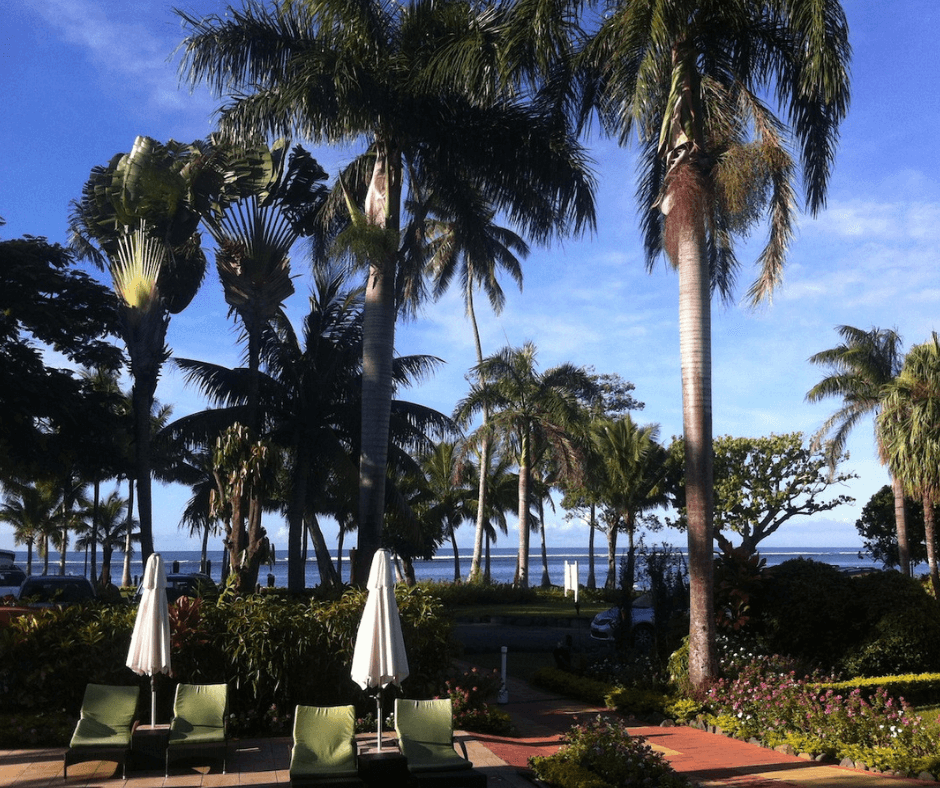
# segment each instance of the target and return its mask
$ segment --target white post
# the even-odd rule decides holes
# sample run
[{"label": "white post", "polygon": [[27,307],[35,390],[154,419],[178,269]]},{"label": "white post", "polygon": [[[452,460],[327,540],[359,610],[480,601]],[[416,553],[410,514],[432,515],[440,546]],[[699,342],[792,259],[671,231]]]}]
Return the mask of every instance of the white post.
[{"label": "white post", "polygon": [[504,704],[508,703],[507,670],[507,658],[508,648],[505,646],[501,646],[501,686],[498,695],[497,702],[500,704]]},{"label": "white post", "polygon": [[573,564],[573,579],[574,601],[577,606],[579,599],[579,562],[575,561]]}]

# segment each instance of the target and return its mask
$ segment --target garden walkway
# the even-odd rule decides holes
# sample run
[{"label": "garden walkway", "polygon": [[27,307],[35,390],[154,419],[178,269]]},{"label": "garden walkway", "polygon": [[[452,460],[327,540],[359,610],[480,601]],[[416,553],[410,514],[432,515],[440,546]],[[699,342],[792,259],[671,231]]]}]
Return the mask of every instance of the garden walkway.
[{"label": "garden walkway", "polygon": [[[938,784],[892,777],[836,766],[819,764],[688,727],[650,727],[637,723],[630,731],[645,738],[653,748],[663,753],[673,767],[703,788],[783,788],[796,785],[802,788],[898,788]],[[131,772],[125,782],[115,771],[115,764],[90,762],[71,766],[67,783],[62,780],[62,748],[22,750],[0,750],[0,786],[14,788],[45,788],[49,786],[76,788],[233,788],[240,786],[270,787],[288,784],[290,739],[276,738],[238,741],[231,744],[228,773],[220,774],[218,768],[194,770],[182,767],[165,779],[162,770]],[[533,788],[525,773],[529,756],[549,754],[559,749],[561,735],[577,720],[586,721],[603,710],[550,694],[510,679],[508,689],[509,703],[501,707],[510,714],[520,735],[517,739],[479,734],[460,734],[476,767],[487,775],[490,788]],[[363,745],[374,744],[374,734],[359,737]]]}]

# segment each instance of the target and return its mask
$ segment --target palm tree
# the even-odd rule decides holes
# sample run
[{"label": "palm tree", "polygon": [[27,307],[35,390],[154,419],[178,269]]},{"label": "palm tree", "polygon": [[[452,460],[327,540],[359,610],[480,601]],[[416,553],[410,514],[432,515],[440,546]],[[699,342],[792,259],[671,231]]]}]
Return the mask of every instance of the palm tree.
[{"label": "palm tree", "polygon": [[[317,525],[316,514],[327,514],[344,523],[355,510],[355,487],[361,412],[363,312],[361,288],[346,289],[344,275],[338,270],[318,269],[302,331],[299,335],[281,312],[261,334],[259,402],[265,440],[285,453],[287,485],[280,497],[288,523],[288,586],[293,590],[303,589],[304,577],[302,547],[305,524],[313,538],[321,581],[328,585],[338,581],[325,540]],[[220,430],[242,419],[251,385],[246,369],[231,370],[202,361],[177,359],[175,363],[185,371],[189,382],[196,383],[217,408],[181,418],[168,430],[195,443],[209,444]],[[400,464],[407,461],[409,450],[430,446],[429,432],[443,432],[449,426],[440,414],[418,405],[397,399],[392,402],[389,459]],[[437,360],[426,356],[396,357],[393,370],[396,388],[406,385],[432,370]]]},{"label": "palm tree", "polygon": [[456,539],[456,529],[461,523],[472,518],[476,507],[477,499],[469,483],[475,475],[468,463],[461,460],[461,450],[454,441],[442,441],[435,444],[432,449],[421,457],[420,462],[423,473],[424,486],[429,496],[430,503],[421,514],[426,520],[439,522],[443,533],[451,541],[454,564],[454,582],[460,582],[459,554]]},{"label": "palm tree", "polygon": [[473,369],[474,382],[468,396],[458,403],[455,410],[455,417],[465,424],[485,407],[489,409],[490,419],[486,425],[477,428],[477,435],[500,435],[511,448],[519,471],[518,501],[519,547],[515,585],[528,588],[529,544],[529,511],[533,502],[530,488],[535,446],[540,443],[547,445],[557,465],[564,470],[577,466],[578,454],[575,428],[583,412],[579,405],[579,397],[586,398],[593,386],[589,376],[581,369],[566,363],[541,373],[536,368],[536,348],[527,342],[521,349],[507,348],[487,358]]},{"label": "palm tree", "polygon": [[14,544],[27,546],[27,574],[32,574],[33,550],[38,540],[41,540],[48,523],[53,522],[55,518],[55,511],[60,502],[60,497],[55,487],[47,483],[23,484],[7,482],[4,501],[0,508],[0,520],[14,527]]},{"label": "palm tree", "polygon": [[[466,311],[473,331],[478,364],[483,362],[483,352],[474,304],[474,290],[478,287],[484,291],[494,312],[499,315],[505,303],[505,296],[497,278],[498,269],[503,269],[522,289],[522,270],[519,258],[528,257],[529,249],[522,238],[508,229],[494,225],[492,212],[478,201],[470,207],[477,209],[463,212],[459,221],[441,223],[431,242],[429,267],[432,273],[435,297],[441,296],[455,276],[459,276],[464,298]],[[472,581],[480,579],[486,520],[487,474],[478,474],[477,514],[474,547],[468,579]],[[488,438],[484,436],[478,450],[481,468],[489,465],[490,446]],[[482,424],[487,424],[489,415],[485,406],[482,412]]]},{"label": "palm tree", "polygon": [[499,18],[470,3],[435,0],[401,3],[389,0],[312,0],[282,4],[270,12],[253,0],[240,9],[201,20],[180,14],[192,33],[183,44],[182,78],[192,86],[205,82],[219,96],[237,96],[219,115],[222,132],[235,139],[252,139],[263,133],[290,135],[320,142],[366,144],[367,150],[343,177],[342,191],[357,229],[353,257],[368,270],[365,300],[358,565],[355,577],[363,580],[382,532],[396,315],[403,301],[420,290],[426,205],[431,195],[440,215],[451,216],[466,193],[482,193],[491,210],[504,214],[524,233],[539,241],[593,223],[592,182],[581,150],[567,127],[551,114],[513,99],[495,84],[501,57],[492,43],[473,49],[475,59],[488,59],[489,68],[471,68],[454,40],[470,31],[482,41],[496,41]]},{"label": "palm tree", "polygon": [[316,216],[329,194],[323,183],[327,177],[326,172],[308,152],[299,145],[287,156],[287,143],[281,139],[271,147],[261,144],[245,150],[232,147],[213,137],[213,147],[205,164],[198,199],[208,207],[203,212],[203,221],[217,245],[216,262],[226,301],[241,320],[247,342],[247,365],[252,377],[252,388],[249,395],[247,425],[258,432],[258,375],[261,331],[278,313],[283,303],[294,291],[290,270],[290,251],[299,239],[313,231]]},{"label": "palm tree", "polygon": [[[756,0],[746,3],[691,0],[622,0],[606,17],[585,52],[602,122],[626,145],[635,129],[643,145],[638,192],[649,266],[664,252],[678,271],[680,339],[689,516],[690,618],[690,679],[698,687],[717,674],[713,605],[713,539],[710,298],[714,287],[730,294],[735,267],[734,238],[745,236],[758,222],[765,222],[770,237],[758,259],[759,274],[748,293],[753,304],[769,298],[780,279],[793,227],[795,164],[789,153],[790,136],[800,151],[807,206],[813,215],[823,206],[840,124],[848,107],[848,26],[838,0]],[[773,94],[785,120],[773,112],[762,98]]]},{"label": "palm tree", "polygon": [[940,573],[938,563],[934,508],[940,501],[940,381],[940,336],[934,331],[931,341],[912,347],[906,357],[900,374],[885,386],[881,409],[877,417],[878,431],[882,447],[893,476],[902,480],[906,491],[922,500],[924,509],[925,539],[931,583],[936,597],[940,598]]},{"label": "palm tree", "polygon": [[[102,549],[101,571],[97,581],[103,587],[111,583],[111,560],[114,551],[126,549],[128,527],[133,532],[136,521],[127,517],[128,501],[120,496],[117,490],[113,490],[99,505],[95,527],[91,528],[88,523],[76,542],[76,547],[82,550],[87,549],[94,540]],[[86,516],[91,513],[86,510]]]},{"label": "palm tree", "polygon": [[612,591],[617,585],[616,549],[618,532],[622,530],[628,537],[628,567],[625,588],[632,589],[632,572],[635,548],[635,533],[639,516],[666,503],[664,484],[666,469],[667,451],[658,443],[659,429],[658,424],[637,425],[627,413],[618,420],[598,420],[592,424],[592,436],[598,456],[602,459],[601,473],[595,478],[599,485],[599,498],[613,515],[608,522],[608,571],[605,588]]},{"label": "palm tree", "polygon": [[189,166],[198,155],[198,149],[173,142],[163,145],[147,137],[138,137],[130,153],[116,155],[107,166],[94,168],[78,202],[73,202],[70,220],[71,244],[76,253],[109,271],[118,300],[121,334],[127,349],[133,385],[135,468],[142,558],[145,563],[153,551],[151,476],[151,414],[160,371],[169,354],[165,341],[170,316],[183,310],[191,301],[203,279],[206,263],[197,231],[200,215],[191,202],[193,169]]},{"label": "palm tree", "polygon": [[[827,397],[841,397],[842,405],[820,428],[813,440],[817,445],[830,435],[825,447],[830,466],[830,471],[834,471],[839,458],[844,455],[848,435],[858,422],[869,414],[878,415],[886,387],[892,383],[900,373],[903,362],[901,339],[895,331],[873,327],[869,332],[843,324],[836,329],[843,341],[840,345],[814,354],[809,361],[828,370],[828,374],[807,393],[806,399],[811,402],[818,402]],[[902,480],[892,474],[892,488],[894,496],[899,565],[902,573],[909,576],[911,572],[909,539],[904,504],[905,494]],[[880,459],[885,464],[886,459],[879,435],[876,430],[876,442]]]}]

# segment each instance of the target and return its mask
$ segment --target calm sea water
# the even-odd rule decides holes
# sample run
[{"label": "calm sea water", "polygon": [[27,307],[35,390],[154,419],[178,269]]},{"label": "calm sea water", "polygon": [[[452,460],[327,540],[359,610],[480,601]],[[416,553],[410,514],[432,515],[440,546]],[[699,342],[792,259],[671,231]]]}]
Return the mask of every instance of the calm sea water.
[{"label": "calm sea water", "polygon": [[[800,556],[845,569],[881,566],[868,557],[860,558],[858,548],[847,547],[813,548],[768,548],[759,552],[770,567]],[[590,557],[586,548],[548,548],[548,569],[550,582],[558,587],[564,584],[565,562],[578,562],[580,584],[586,584]],[[419,580],[454,581],[454,558],[452,550],[443,548],[433,560],[415,562],[416,575]],[[491,577],[495,583],[512,583],[517,553],[511,548],[498,548],[491,551]],[[162,554],[170,570],[176,563],[180,572],[194,572],[199,570],[201,555],[199,551],[162,550]],[[270,568],[263,566],[259,578],[264,585],[270,572],[275,586],[287,586],[287,563],[285,554]],[[66,574],[89,574],[90,566],[84,553],[68,552],[66,556]],[[536,549],[531,553],[529,569],[530,584],[538,585],[542,577],[541,553]],[[607,565],[606,551],[596,552],[594,561],[596,583],[600,587],[606,581]],[[211,562],[211,575],[216,581],[220,579],[223,556],[220,550],[210,550],[208,556]],[[311,552],[306,569],[306,585],[311,588],[319,583],[319,574]],[[465,578],[469,573],[472,550],[459,551],[460,576]],[[120,581],[123,565],[123,555],[115,552],[112,562],[112,577]],[[49,572],[56,575],[59,570],[59,556],[53,552],[50,557]],[[139,557],[132,559],[132,574],[137,578],[143,575]],[[26,555],[23,550],[16,550],[16,563],[25,569]],[[42,561],[34,553],[33,574],[42,572]],[[348,578],[348,558],[343,556],[342,577]],[[99,572],[101,557],[98,553]]]}]

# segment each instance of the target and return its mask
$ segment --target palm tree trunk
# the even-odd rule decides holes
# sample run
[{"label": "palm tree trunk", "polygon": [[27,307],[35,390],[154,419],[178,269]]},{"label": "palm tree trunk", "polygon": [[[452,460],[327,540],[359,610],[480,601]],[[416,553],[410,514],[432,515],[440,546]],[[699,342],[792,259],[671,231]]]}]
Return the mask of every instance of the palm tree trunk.
[{"label": "palm tree trunk", "polygon": [[303,559],[304,524],[307,493],[308,464],[302,447],[295,443],[294,448],[295,464],[292,475],[291,493],[286,514],[288,529],[288,590],[292,593],[300,593],[305,587],[305,563]]},{"label": "palm tree trunk", "polygon": [[936,599],[940,599],[940,573],[938,569],[935,515],[934,510],[934,503],[931,497],[925,493],[923,500],[925,539],[931,585]]},{"label": "palm tree trunk", "polygon": [[704,224],[700,203],[704,196],[694,164],[686,163],[673,175],[677,196],[666,218],[667,232],[675,241],[675,257],[679,278],[679,321],[686,469],[685,467],[690,581],[690,681],[699,688],[717,675],[713,589],[713,461],[711,371],[710,280],[704,244]]},{"label": "palm tree trunk", "polygon": [[528,519],[529,501],[530,471],[528,465],[528,436],[523,436],[519,469],[518,497],[519,541],[516,575],[514,585],[523,588],[528,588],[529,548],[529,526]]},{"label": "palm tree trunk", "polygon": [[93,499],[91,537],[91,575],[93,583],[98,584],[97,569],[97,551],[99,510],[100,496],[100,482],[96,479],[93,485]]},{"label": "palm tree trunk", "polygon": [[135,475],[136,479],[141,561],[144,567],[154,551],[152,520],[151,463],[150,451],[151,437],[151,428],[150,417],[153,401],[153,392],[155,388],[155,380],[152,388],[149,382],[136,378],[132,390],[134,414],[135,448]]},{"label": "palm tree trunk", "polygon": [[899,567],[902,574],[911,577],[910,548],[907,524],[904,489],[902,481],[892,474],[892,490],[894,495],[895,515],[898,549]]},{"label": "palm tree trunk", "polygon": [[[373,555],[380,545],[384,522],[386,470],[391,402],[393,392],[392,369],[396,315],[395,302],[396,248],[384,259],[370,264],[364,303],[363,320],[362,424],[361,437],[358,548],[351,583],[366,582]],[[376,159],[364,209],[369,222],[397,234],[400,224],[400,211],[402,180],[401,155],[378,140]]]},{"label": "palm tree trunk", "polygon": [[[486,521],[486,485],[490,456],[490,442],[488,437],[484,437],[480,450],[478,495],[476,525],[473,556],[471,562],[469,577],[471,582],[479,579]],[[483,362],[482,347],[473,303],[472,286],[468,281],[467,298],[467,306],[474,336],[478,365]],[[489,405],[484,405],[482,416],[482,425],[484,429],[489,419]],[[486,382],[481,379],[481,384]]]},{"label": "palm tree trunk", "polygon": [[591,503],[590,510],[589,535],[589,568],[586,587],[593,590],[596,589],[595,560],[595,545],[596,523],[595,517],[596,511],[595,505]]},{"label": "palm tree trunk", "polygon": [[305,519],[306,529],[313,541],[319,576],[321,585],[328,587],[336,587],[339,583],[339,578],[332,562],[327,545],[319,525],[318,519],[315,514],[311,514]]},{"label": "palm tree trunk", "polygon": [[456,541],[455,528],[453,524],[448,528],[453,551],[454,571],[454,582],[455,584],[459,583],[461,578],[459,556],[458,546]]},{"label": "palm tree trunk", "polygon": [[608,526],[607,536],[608,548],[608,564],[607,575],[605,583],[605,589],[610,590],[614,590],[617,585],[617,579],[616,556],[618,529],[615,523]]},{"label": "palm tree trunk", "polygon": [[131,572],[132,543],[133,531],[134,492],[135,486],[133,478],[128,478],[128,495],[127,518],[124,555],[123,563],[122,586],[126,588],[131,587],[132,583]]},{"label": "palm tree trunk", "polygon": [[549,588],[551,585],[548,568],[547,549],[545,531],[544,508],[544,504],[541,500],[539,503],[539,519],[541,542],[542,576],[540,586],[543,588]]}]

